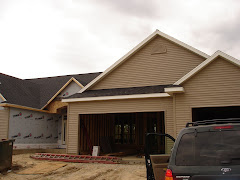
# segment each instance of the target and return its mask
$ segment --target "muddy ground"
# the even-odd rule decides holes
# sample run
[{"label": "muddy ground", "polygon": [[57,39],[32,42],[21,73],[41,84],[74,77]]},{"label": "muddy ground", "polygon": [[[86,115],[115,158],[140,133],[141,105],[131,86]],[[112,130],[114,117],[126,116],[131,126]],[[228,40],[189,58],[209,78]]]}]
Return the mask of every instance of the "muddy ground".
[{"label": "muddy ground", "polygon": [[[103,164],[81,163],[66,163],[61,162],[36,160],[29,157],[32,154],[21,154],[19,155],[13,155],[13,167],[11,171],[5,174],[0,174],[0,179],[13,180],[26,180],[30,179],[45,180],[68,180],[66,179],[73,180],[112,180],[110,179],[119,180],[146,180],[146,169],[144,164],[133,165],[123,164]],[[50,168],[46,168],[43,170],[40,168],[46,167],[50,163],[54,163],[49,165],[54,169],[55,163],[59,166],[64,166],[54,170],[50,170]],[[41,174],[39,174],[41,170]]]}]

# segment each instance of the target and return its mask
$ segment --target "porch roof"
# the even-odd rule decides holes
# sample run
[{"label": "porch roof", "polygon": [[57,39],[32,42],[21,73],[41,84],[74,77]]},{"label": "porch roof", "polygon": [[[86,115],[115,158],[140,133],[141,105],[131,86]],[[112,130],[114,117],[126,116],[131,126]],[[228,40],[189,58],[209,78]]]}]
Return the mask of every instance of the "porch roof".
[{"label": "porch roof", "polygon": [[64,99],[82,98],[91,97],[112,96],[131,95],[144,94],[163,93],[165,92],[164,88],[175,87],[182,87],[178,85],[174,85],[170,84],[171,85],[163,85],[147,86],[139,87],[121,88],[108,89],[92,90],[88,90],[81,93],[77,93],[73,95],[66,98]]}]

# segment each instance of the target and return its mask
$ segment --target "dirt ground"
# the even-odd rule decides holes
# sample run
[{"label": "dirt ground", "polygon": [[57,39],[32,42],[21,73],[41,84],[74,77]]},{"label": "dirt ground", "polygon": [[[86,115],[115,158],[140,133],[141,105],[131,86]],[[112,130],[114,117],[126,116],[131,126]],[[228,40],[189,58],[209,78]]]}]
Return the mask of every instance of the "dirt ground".
[{"label": "dirt ground", "polygon": [[[112,180],[110,179],[119,180],[146,180],[146,169],[144,164],[135,165],[121,164],[101,164],[93,163],[95,164],[89,163],[70,163],[50,161],[41,160],[37,160],[30,158],[30,154],[21,154],[19,155],[13,155],[13,167],[11,171],[5,174],[0,174],[0,179],[13,180],[27,180],[31,179],[44,180],[56,180],[54,179],[63,180]],[[46,169],[41,171],[42,174],[38,174],[38,169],[44,168]],[[27,170],[29,172],[33,172],[33,174],[27,173],[26,175]],[[54,167],[56,163],[56,170],[51,170],[55,168]],[[52,168],[48,168],[49,164]],[[36,171],[31,171],[34,169]]]}]

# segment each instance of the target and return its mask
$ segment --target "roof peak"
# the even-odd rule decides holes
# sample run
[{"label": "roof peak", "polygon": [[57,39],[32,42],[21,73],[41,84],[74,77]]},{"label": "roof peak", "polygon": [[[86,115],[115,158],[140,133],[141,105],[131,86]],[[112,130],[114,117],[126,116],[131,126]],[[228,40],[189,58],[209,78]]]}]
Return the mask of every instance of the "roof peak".
[{"label": "roof peak", "polygon": [[192,77],[196,74],[201,70],[211,63],[213,61],[219,57],[221,57],[226,60],[239,67],[240,67],[240,60],[237,59],[219,50],[218,49],[215,53],[204,61],[192,70],[177,81],[173,84],[176,85],[180,85]]},{"label": "roof peak", "polygon": [[81,93],[90,88],[110,73],[116,68],[128,59],[131,55],[135,53],[144,46],[157,36],[160,36],[182,47],[206,59],[210,57],[210,56],[195,48],[191,46],[164,33],[156,29],[155,31],[142,41],[136,46],[121,58],[113,64],[97,77],[94,79],[78,92]]}]

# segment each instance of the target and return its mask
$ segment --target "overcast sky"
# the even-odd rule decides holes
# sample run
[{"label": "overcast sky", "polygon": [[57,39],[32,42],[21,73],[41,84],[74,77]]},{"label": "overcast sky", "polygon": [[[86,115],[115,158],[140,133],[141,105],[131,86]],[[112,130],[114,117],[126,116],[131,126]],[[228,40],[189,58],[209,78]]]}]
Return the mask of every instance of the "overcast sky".
[{"label": "overcast sky", "polygon": [[103,71],[124,55],[149,35],[157,29],[186,43],[210,55],[211,55],[217,50],[221,50],[240,60],[240,0],[169,0],[165,1],[161,0],[0,0],[0,72],[21,78],[32,78],[71,74],[77,74]]}]

